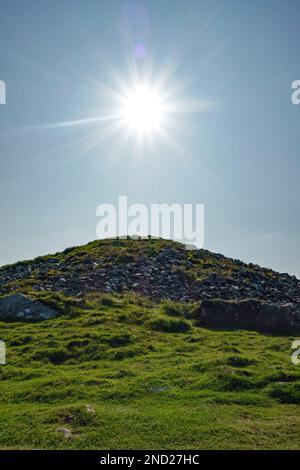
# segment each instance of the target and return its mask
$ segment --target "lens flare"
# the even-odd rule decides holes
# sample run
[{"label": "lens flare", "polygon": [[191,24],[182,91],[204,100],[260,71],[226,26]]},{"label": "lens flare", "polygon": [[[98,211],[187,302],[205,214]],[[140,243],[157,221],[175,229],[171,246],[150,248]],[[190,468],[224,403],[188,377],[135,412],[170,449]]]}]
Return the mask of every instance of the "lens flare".
[{"label": "lens flare", "polygon": [[154,131],[160,129],[166,116],[166,107],[163,98],[159,93],[159,92],[146,85],[140,85],[135,87],[132,91],[127,92],[125,96],[122,100],[121,111],[121,117],[123,125],[133,132],[139,135],[149,135]]}]

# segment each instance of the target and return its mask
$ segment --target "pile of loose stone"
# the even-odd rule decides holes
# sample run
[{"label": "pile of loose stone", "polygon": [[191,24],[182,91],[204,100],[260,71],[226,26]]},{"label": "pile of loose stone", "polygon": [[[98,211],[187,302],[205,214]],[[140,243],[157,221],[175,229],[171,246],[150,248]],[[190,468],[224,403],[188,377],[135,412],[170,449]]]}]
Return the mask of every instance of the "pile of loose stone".
[{"label": "pile of loose stone", "polygon": [[[300,307],[300,282],[296,277],[285,274],[280,274],[252,264],[246,264],[236,260],[230,260],[221,255],[210,253],[205,250],[198,250],[193,257],[188,256],[188,251],[178,245],[178,247],[168,246],[149,255],[141,254],[129,257],[120,263],[118,259],[92,256],[83,259],[75,265],[72,257],[47,257],[6,267],[0,269],[0,295],[12,292],[22,287],[24,281],[28,282],[34,290],[41,291],[60,292],[75,296],[81,296],[90,291],[98,291],[107,293],[133,291],[158,300],[166,298],[185,302],[210,299],[239,300],[250,298],[278,304],[292,303]],[[195,262],[202,257],[209,258],[209,264]],[[227,274],[228,260],[234,268]]]}]

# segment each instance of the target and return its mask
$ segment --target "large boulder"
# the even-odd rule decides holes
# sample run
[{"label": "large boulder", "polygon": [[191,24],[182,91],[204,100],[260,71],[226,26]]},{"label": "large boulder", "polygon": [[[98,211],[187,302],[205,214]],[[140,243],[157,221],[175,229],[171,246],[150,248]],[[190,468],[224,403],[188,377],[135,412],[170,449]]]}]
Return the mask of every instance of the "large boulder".
[{"label": "large boulder", "polygon": [[0,320],[17,321],[34,321],[38,321],[51,319],[57,315],[56,311],[48,307],[39,301],[33,300],[20,293],[17,293],[0,298]]},{"label": "large boulder", "polygon": [[200,302],[199,307],[195,310],[195,315],[199,325],[204,326],[222,329],[244,329],[279,334],[293,333],[300,330],[300,314],[293,304],[278,305],[251,299],[239,301],[207,300]]}]

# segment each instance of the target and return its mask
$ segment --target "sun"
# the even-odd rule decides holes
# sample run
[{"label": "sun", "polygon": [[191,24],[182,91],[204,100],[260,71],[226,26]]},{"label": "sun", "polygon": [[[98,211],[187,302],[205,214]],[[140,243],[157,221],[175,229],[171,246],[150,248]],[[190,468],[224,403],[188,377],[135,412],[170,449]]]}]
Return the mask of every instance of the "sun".
[{"label": "sun", "polygon": [[152,89],[150,86],[142,84],[143,85],[138,85],[130,91],[126,92],[121,104],[121,118],[123,126],[128,128],[133,133],[140,136],[150,135],[161,128],[166,117],[166,106],[162,95],[154,88]]}]

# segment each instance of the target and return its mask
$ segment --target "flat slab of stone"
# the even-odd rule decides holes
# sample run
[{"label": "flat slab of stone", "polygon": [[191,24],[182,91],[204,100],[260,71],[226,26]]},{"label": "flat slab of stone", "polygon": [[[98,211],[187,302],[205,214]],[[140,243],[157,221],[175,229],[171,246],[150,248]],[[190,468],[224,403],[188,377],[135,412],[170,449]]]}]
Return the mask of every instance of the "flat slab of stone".
[{"label": "flat slab of stone", "polygon": [[16,293],[0,298],[0,320],[17,321],[36,321],[47,320],[57,316],[57,312],[45,305],[39,301],[30,299],[30,298],[20,293]]},{"label": "flat slab of stone", "polygon": [[300,313],[293,304],[278,305],[251,299],[239,301],[209,300],[205,300],[200,303],[196,313],[196,317],[199,325],[209,327],[220,329],[242,329],[279,334],[292,334],[300,329]]}]

